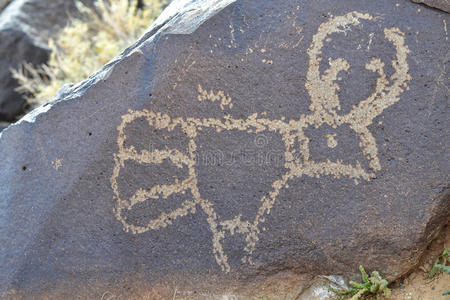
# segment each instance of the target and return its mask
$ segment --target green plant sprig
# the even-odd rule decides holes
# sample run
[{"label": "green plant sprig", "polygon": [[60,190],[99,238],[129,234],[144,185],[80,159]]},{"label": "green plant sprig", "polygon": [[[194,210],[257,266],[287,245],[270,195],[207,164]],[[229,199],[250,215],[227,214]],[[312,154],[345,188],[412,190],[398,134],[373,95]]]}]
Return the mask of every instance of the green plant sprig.
[{"label": "green plant sprig", "polygon": [[[447,266],[447,264],[450,260],[450,248],[445,248],[441,255],[437,257],[431,270],[429,274],[429,278],[432,278],[439,273],[443,271],[447,274],[450,274],[450,266]],[[450,289],[445,291],[444,291],[442,295],[450,295]]]},{"label": "green plant sprig", "polygon": [[429,274],[429,278],[433,278],[439,271],[441,271],[443,270],[438,268],[437,265],[441,265],[445,266],[449,260],[450,259],[449,254],[450,256],[450,249],[448,248],[446,248],[442,253],[442,254],[435,259],[433,266]]},{"label": "green plant sprig", "polygon": [[378,299],[382,295],[387,297],[392,293],[388,287],[388,281],[382,278],[378,271],[373,271],[369,277],[362,265],[359,268],[363,282],[364,283],[359,283],[352,281],[348,283],[353,287],[346,290],[338,290],[331,288],[329,289],[333,292],[344,297],[340,297],[341,299],[351,297],[350,300],[355,300],[360,299],[363,295],[367,294],[376,295]]}]

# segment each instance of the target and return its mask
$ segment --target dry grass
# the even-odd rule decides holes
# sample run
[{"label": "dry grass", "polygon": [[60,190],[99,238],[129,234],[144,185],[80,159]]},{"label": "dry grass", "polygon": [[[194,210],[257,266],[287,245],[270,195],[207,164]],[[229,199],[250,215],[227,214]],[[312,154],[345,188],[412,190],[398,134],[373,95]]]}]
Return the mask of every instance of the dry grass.
[{"label": "dry grass", "polygon": [[[69,25],[64,28],[55,39],[49,41],[49,46],[52,51],[48,64],[37,66],[25,63],[17,69],[12,69],[13,76],[17,79],[20,85],[17,90],[25,95],[31,106],[37,106],[49,102],[55,94],[64,84],[80,82],[96,71],[140,37],[160,13],[165,4],[165,0],[145,0],[141,1],[133,0],[97,0],[94,8],[90,8],[78,1],[76,4],[81,16],[80,18],[71,18]],[[142,3],[144,7],[138,8]]]}]

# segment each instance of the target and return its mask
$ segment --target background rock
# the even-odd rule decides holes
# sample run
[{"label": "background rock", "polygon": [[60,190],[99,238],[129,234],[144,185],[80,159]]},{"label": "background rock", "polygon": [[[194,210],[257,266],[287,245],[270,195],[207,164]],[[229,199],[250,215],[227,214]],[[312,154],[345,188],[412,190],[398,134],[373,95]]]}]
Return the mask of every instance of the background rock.
[{"label": "background rock", "polygon": [[450,1],[448,0],[412,0],[413,2],[420,3],[427,5],[431,7],[439,9],[444,11],[448,13],[450,13]]},{"label": "background rock", "polygon": [[0,133],[3,129],[7,128],[10,124],[11,123],[5,122],[0,122]]},{"label": "background rock", "polygon": [[404,1],[397,5],[390,0],[306,1],[203,1],[173,2],[142,39],[86,81],[59,93],[60,101],[40,108],[3,132],[0,139],[0,189],[0,288],[5,297],[100,298],[107,293],[121,299],[145,297],[167,299],[176,296],[199,299],[209,296],[295,296],[316,274],[358,276],[358,264],[363,264],[369,272],[375,269],[392,279],[408,271],[416,262],[427,245],[450,216],[449,188],[448,43],[443,24],[450,21],[448,14]]},{"label": "background rock", "polygon": [[[13,121],[17,115],[22,112],[25,101],[22,95],[13,90],[17,87],[17,82],[11,75],[10,68],[16,68],[22,63],[26,62],[38,65],[47,62],[50,51],[47,46],[48,39],[67,23],[68,14],[76,11],[74,0],[13,0],[0,15],[0,121]],[[93,3],[93,0],[86,0],[85,3]]]},{"label": "background rock", "polygon": [[0,0],[0,12],[12,1],[10,0]]}]

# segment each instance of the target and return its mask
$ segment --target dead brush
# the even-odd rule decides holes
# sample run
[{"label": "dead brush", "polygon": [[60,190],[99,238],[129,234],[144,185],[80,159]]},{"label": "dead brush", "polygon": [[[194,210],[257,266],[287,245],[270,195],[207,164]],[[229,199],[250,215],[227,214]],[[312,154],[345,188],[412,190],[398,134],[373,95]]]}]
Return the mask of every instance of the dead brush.
[{"label": "dead brush", "polygon": [[40,66],[35,66],[25,63],[17,69],[11,69],[13,76],[19,83],[18,92],[23,93],[32,107],[41,105],[48,102],[65,83],[76,83],[82,81],[104,65],[140,37],[160,13],[167,0],[96,0],[93,8],[88,7],[79,1],[75,2],[80,16],[76,18],[70,17],[69,23],[58,35],[54,40],[49,40],[48,45],[51,50],[51,55],[48,63]]}]

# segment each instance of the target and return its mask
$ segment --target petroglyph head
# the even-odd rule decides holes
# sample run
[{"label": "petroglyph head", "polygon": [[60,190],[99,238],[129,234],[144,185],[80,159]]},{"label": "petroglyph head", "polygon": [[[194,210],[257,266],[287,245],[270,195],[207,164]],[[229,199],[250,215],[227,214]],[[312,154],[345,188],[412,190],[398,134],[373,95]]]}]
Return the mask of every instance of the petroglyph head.
[{"label": "petroglyph head", "polygon": [[[336,168],[348,169],[341,171],[342,175],[351,175],[347,172],[355,172],[360,173],[362,178],[367,179],[374,176],[381,168],[378,157],[376,141],[368,127],[384,110],[398,101],[401,93],[408,88],[407,84],[410,79],[408,72],[408,65],[406,59],[410,49],[405,45],[404,34],[397,28],[389,28],[384,30],[384,36],[394,47],[396,51],[395,60],[391,62],[395,73],[388,77],[385,71],[385,64],[378,58],[372,58],[364,66],[366,70],[375,73],[377,77],[375,91],[366,99],[353,106],[349,112],[341,113],[341,100],[338,93],[340,88],[338,83],[340,72],[349,70],[352,66],[343,58],[330,58],[327,63],[328,67],[325,71],[320,72],[320,63],[326,59],[321,56],[325,41],[330,43],[332,34],[346,31],[351,26],[356,26],[363,20],[373,20],[372,16],[353,11],[343,16],[333,17],[319,27],[307,52],[309,56],[309,68],[307,74],[307,81],[305,85],[311,99],[310,109],[312,113],[305,116],[303,127],[319,127],[325,125],[335,128],[345,125],[355,132],[359,138],[359,145],[368,162],[369,169],[364,170],[359,167],[361,162],[357,161],[352,165],[337,162]],[[308,160],[310,156],[309,139],[300,132],[299,140],[303,157]],[[327,138],[330,148],[336,147],[337,141],[333,134],[329,134]]]}]

